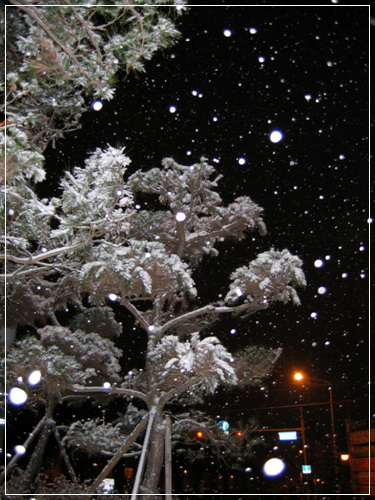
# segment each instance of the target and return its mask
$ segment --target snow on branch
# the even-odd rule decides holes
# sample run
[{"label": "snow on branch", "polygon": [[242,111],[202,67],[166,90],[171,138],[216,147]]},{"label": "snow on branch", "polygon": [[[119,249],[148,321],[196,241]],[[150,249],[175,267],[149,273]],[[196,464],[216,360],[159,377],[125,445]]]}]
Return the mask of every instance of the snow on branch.
[{"label": "snow on branch", "polygon": [[200,339],[199,332],[191,333],[191,339],[182,343],[176,335],[165,335],[149,354],[155,368],[161,385],[166,387],[167,391],[163,396],[163,401],[179,395],[187,388],[198,387],[202,390],[210,393],[214,392],[219,383],[235,384],[236,376],[232,364],[234,359],[217,338],[213,336]]},{"label": "snow on branch", "polygon": [[263,304],[266,306],[271,303],[277,301],[281,301],[285,303],[290,300],[296,305],[300,305],[300,300],[295,289],[297,287],[303,287],[307,284],[302,269],[302,261],[298,257],[293,255],[286,249],[279,251],[272,249],[271,250],[260,254],[255,260],[251,261],[249,265],[240,267],[232,273],[230,288],[224,300],[230,305],[244,299],[248,304]]},{"label": "snow on branch", "polygon": [[121,388],[114,386],[105,387],[101,386],[89,387],[72,384],[70,388],[73,392],[82,393],[106,393],[110,395],[116,394],[121,395],[138,398],[142,400],[147,404],[149,400],[146,394],[142,393],[142,392],[131,389]]},{"label": "snow on branch", "polygon": [[[219,253],[214,246],[217,241],[222,241],[227,238],[243,239],[246,232],[252,231],[258,228],[261,234],[266,234],[266,229],[261,216],[264,210],[248,197],[240,197],[228,206],[224,206],[217,189],[221,174],[212,179],[215,174],[215,168],[207,163],[205,158],[201,158],[200,162],[189,166],[181,165],[171,158],[165,158],[162,162],[163,168],[153,168],[146,172],[138,171],[129,178],[128,185],[136,197],[138,193],[146,193],[156,196],[160,204],[160,208],[153,211],[142,210],[134,217],[130,232],[131,236],[135,238],[150,239],[157,238],[164,243],[168,252],[176,254],[192,266],[199,264],[205,254],[215,256]],[[175,218],[177,214],[183,217],[183,222]]]},{"label": "snow on branch", "polygon": [[[173,302],[180,296],[194,297],[197,293],[194,282],[191,277],[191,271],[186,263],[182,262],[176,254],[168,255],[163,244],[158,242],[138,241],[133,239],[127,241],[127,246],[113,249],[101,246],[93,249],[90,262],[83,264],[80,271],[80,278],[83,289],[89,291],[97,302],[105,300],[109,293],[117,294],[126,307],[130,308],[130,300],[143,299],[154,301],[162,295],[168,301]],[[143,327],[147,326],[144,320],[136,313]],[[134,309],[130,312],[135,313]]]}]

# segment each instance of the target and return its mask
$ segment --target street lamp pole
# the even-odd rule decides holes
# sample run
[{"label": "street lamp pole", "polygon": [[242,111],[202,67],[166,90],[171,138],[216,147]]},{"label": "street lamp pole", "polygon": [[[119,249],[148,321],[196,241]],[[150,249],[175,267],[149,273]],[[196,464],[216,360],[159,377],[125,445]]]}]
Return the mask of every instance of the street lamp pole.
[{"label": "street lamp pole", "polygon": [[[336,438],[334,418],[333,401],[333,397],[332,384],[328,381],[315,379],[316,381],[324,384],[328,384],[329,396],[330,411],[331,423],[332,445],[333,460],[334,468],[334,485],[335,491],[337,490],[338,478],[337,450],[336,442]],[[302,381],[304,378],[304,374],[300,372],[294,372],[293,378],[297,381]]]},{"label": "street lamp pole", "polygon": [[333,395],[332,386],[328,386],[330,401],[331,426],[332,440],[332,447],[334,462],[334,472],[335,486],[335,490],[337,489],[338,475],[337,453],[336,437],[335,428],[334,418],[333,401]]},{"label": "street lamp pole", "polygon": [[[300,406],[301,430],[302,437],[303,455],[304,465],[308,465],[307,458],[307,450],[306,441],[305,428],[303,414],[303,408],[304,407]],[[309,499],[310,488],[309,481],[307,481],[307,499]],[[303,471],[300,472],[301,478],[301,484],[303,487]]]},{"label": "street lamp pole", "polygon": [[305,430],[303,414],[303,408],[304,407],[300,406],[300,410],[301,426],[302,440],[303,450],[304,464],[307,465],[307,458],[306,441]]}]

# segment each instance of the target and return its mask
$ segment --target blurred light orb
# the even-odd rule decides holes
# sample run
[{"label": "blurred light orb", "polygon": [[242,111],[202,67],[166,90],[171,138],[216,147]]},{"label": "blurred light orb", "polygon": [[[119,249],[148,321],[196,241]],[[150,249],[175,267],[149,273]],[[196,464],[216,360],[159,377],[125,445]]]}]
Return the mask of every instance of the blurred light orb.
[{"label": "blurred light orb", "polygon": [[226,37],[230,37],[232,35],[232,31],[228,29],[225,29],[223,32],[224,36]]},{"label": "blurred light orb", "polygon": [[327,288],[323,286],[322,286],[318,288],[318,294],[322,295],[326,294],[327,290]]},{"label": "blurred light orb", "polygon": [[241,165],[247,164],[246,163],[246,158],[242,157],[241,156],[238,160],[238,164]]},{"label": "blurred light orb", "polygon": [[187,217],[185,213],[182,211],[177,211],[175,215],[175,220],[178,222],[183,222],[185,221]]},{"label": "blurred light orb", "polygon": [[16,387],[12,388],[11,388],[8,394],[9,399],[12,404],[16,406],[19,406],[24,404],[27,400],[27,394],[23,389]]},{"label": "blurred light orb", "polygon": [[276,143],[280,142],[283,138],[283,135],[281,131],[277,130],[273,130],[270,135],[270,138],[271,142]]},{"label": "blurred light orb", "polygon": [[103,105],[102,101],[100,100],[95,100],[92,104],[91,106],[94,111],[100,111],[102,109]]},{"label": "blurred light orb", "polygon": [[171,113],[175,113],[177,110],[176,106],[172,105],[169,107],[169,112]]},{"label": "blurred light orb", "polygon": [[22,445],[17,445],[14,447],[14,451],[15,451],[17,455],[24,455],[26,452],[26,448]]},{"label": "blurred light orb", "polygon": [[118,297],[117,296],[116,294],[112,293],[111,292],[108,296],[108,299],[112,301],[116,301]]},{"label": "blurred light orb", "polygon": [[320,268],[323,267],[324,263],[325,262],[321,259],[317,259],[316,261],[315,259],[314,265],[316,268]]},{"label": "blurred light orb", "polygon": [[34,370],[29,374],[27,378],[27,382],[32,386],[36,385],[40,382],[41,378],[41,372],[38,370]]},{"label": "blurred light orb", "polygon": [[270,477],[274,477],[280,475],[285,469],[285,464],[281,459],[277,458],[271,458],[264,464],[263,468],[263,472],[266,476]]}]

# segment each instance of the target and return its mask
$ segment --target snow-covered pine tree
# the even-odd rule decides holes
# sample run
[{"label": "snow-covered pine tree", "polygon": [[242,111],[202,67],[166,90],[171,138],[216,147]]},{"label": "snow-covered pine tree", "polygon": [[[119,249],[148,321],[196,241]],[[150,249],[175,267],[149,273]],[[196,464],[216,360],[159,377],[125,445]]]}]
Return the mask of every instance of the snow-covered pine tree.
[{"label": "snow-covered pine tree", "polygon": [[[204,335],[201,330],[222,315],[233,313],[249,315],[268,308],[276,301],[300,303],[295,288],[305,284],[301,260],[286,250],[270,249],[232,272],[227,296],[222,301],[201,305],[197,299],[200,284],[193,281],[193,272],[206,258],[218,256],[218,243],[229,238],[239,240],[255,229],[265,232],[261,208],[248,197],[240,197],[225,206],[219,194],[219,176],[205,158],[190,166],[181,165],[168,157],[161,167],[146,172],[139,170],[129,177],[127,171],[130,161],[123,148],[96,149],[81,167],[76,167],[61,180],[61,197],[40,199],[32,186],[45,178],[43,153],[47,145],[79,126],[80,116],[93,98],[112,99],[117,69],[142,71],[144,62],[157,50],[168,46],[176,39],[177,33],[166,9],[142,1],[117,7],[116,2],[82,7],[78,1],[44,2],[43,6],[12,0],[7,12],[7,115],[0,138],[3,147],[7,139],[7,175],[6,204],[2,201],[1,221],[6,220],[6,254],[1,255],[7,266],[2,278],[7,278],[7,300],[10,326],[25,325],[38,330],[32,343],[24,338],[9,350],[10,376],[14,369],[40,369],[43,383],[28,390],[36,397],[44,389],[56,400],[68,393],[86,395],[104,392],[138,400],[147,410],[114,455],[108,466],[92,485],[92,493],[100,481],[131,446],[145,429],[148,440],[141,451],[138,484],[145,494],[156,493],[163,457],[166,405],[172,401],[193,402],[196,396],[214,391],[219,384],[255,383],[266,375],[280,354],[280,350],[248,349],[240,355],[229,353],[217,335]],[[113,301],[130,313],[148,341],[144,368],[125,375],[117,370],[116,334],[135,335],[127,326],[122,329],[107,311]],[[109,381],[108,374],[98,369],[99,351],[113,375],[109,389],[101,384]],[[87,428],[72,427],[66,435],[87,436]],[[106,436],[118,439],[118,426],[106,427]],[[134,200],[147,196],[153,202],[143,206]],[[97,325],[105,325],[105,333],[96,327],[87,327],[88,318]],[[80,359],[70,356],[69,345],[75,346]],[[178,429],[190,419],[184,418],[174,423]],[[95,422],[90,422],[91,435],[95,438]],[[46,411],[53,414],[53,404],[46,404]],[[170,6],[179,7],[184,3],[176,0]],[[27,358],[28,349],[35,354],[32,360]],[[55,354],[47,363],[50,352]],[[69,373],[62,367],[72,367]]]},{"label": "snow-covered pine tree", "polygon": [[[62,196],[55,205],[54,216],[59,223],[44,236],[45,251],[32,258],[14,254],[8,255],[11,275],[17,277],[16,290],[21,279],[26,292],[36,278],[46,278],[56,284],[68,307],[70,298],[80,305],[79,315],[98,309],[114,301],[129,311],[147,338],[146,362],[142,372],[134,370],[131,376],[125,376],[109,389],[114,394],[136,397],[148,408],[148,451],[142,485],[143,493],[156,493],[163,458],[164,438],[164,411],[167,404],[183,397],[185,402],[199,394],[213,393],[219,384],[234,385],[259,381],[266,375],[280,354],[280,349],[270,349],[260,365],[256,349],[249,349],[237,357],[229,352],[215,335],[202,336],[199,330],[222,314],[236,313],[248,315],[268,308],[276,301],[300,303],[295,288],[305,284],[301,260],[287,250],[263,252],[246,266],[242,266],[232,273],[228,294],[221,302],[199,306],[195,302],[199,285],[192,280],[193,270],[201,264],[204,256],[213,257],[218,256],[217,242],[229,238],[240,239],[255,229],[265,232],[261,209],[247,197],[240,197],[225,207],[218,192],[218,177],[204,157],[195,165],[183,166],[169,158],[163,161],[163,166],[146,172],[139,171],[127,178],[126,168],[130,161],[121,149],[109,147],[104,151],[98,149],[87,159],[85,168],[76,168],[61,181]],[[70,390],[78,394],[93,394],[105,391],[102,385],[94,386],[77,382],[71,385]],[[50,331],[54,346],[63,350],[65,344],[61,337],[71,338],[68,333],[60,334],[59,326],[55,324]],[[143,210],[135,199],[140,195],[154,196]],[[92,487],[92,493],[98,485],[97,480]],[[129,335],[128,328],[120,335]],[[82,433],[88,435],[83,424]],[[88,299],[85,307],[82,298]]]}]

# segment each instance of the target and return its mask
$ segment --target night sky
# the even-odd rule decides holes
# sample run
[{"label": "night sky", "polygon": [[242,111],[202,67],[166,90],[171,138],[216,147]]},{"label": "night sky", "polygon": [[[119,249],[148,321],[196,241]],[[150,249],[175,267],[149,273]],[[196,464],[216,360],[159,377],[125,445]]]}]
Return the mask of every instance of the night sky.
[{"label": "night sky", "polygon": [[[265,238],[254,233],[238,244],[232,242],[219,245],[220,257],[207,262],[195,276],[202,303],[225,296],[231,271],[240,265],[246,265],[262,250],[287,248],[303,260],[308,286],[299,292],[302,306],[280,305],[243,320],[227,317],[212,330],[231,351],[253,343],[283,348],[283,355],[264,389],[253,389],[244,397],[211,402],[213,408],[222,406],[224,417],[229,401],[231,410],[328,400],[327,386],[318,381],[331,381],[335,400],[358,398],[358,402],[347,405],[335,404],[337,419],[343,424],[345,418],[368,418],[367,386],[369,375],[369,201],[368,114],[369,10],[365,5],[348,6],[326,2],[327,6],[238,6],[194,7],[175,21],[182,35],[175,47],[157,55],[146,64],[146,73],[121,79],[114,99],[97,112],[90,109],[82,119],[82,129],[48,150],[47,161],[48,179],[41,188],[50,195],[56,193],[56,177],[64,170],[83,165],[86,156],[97,147],[125,145],[132,162],[128,172],[160,166],[163,157],[173,157],[178,163],[189,165],[198,162],[203,154],[224,178],[220,181],[220,193],[226,204],[239,196],[248,195],[263,208],[268,234]],[[296,389],[290,379],[292,370],[299,368],[309,375],[309,387]],[[279,129],[284,136],[278,144],[270,141],[270,132]],[[322,426],[329,425],[328,407],[323,407]]]}]

